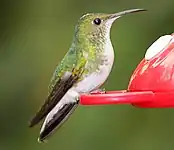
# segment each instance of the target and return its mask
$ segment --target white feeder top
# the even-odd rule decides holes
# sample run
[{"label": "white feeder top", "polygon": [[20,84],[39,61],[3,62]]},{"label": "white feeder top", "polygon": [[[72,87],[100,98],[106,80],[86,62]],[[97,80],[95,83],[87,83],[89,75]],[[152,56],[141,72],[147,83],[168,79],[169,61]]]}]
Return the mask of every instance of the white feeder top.
[{"label": "white feeder top", "polygon": [[147,50],[145,56],[145,60],[149,60],[160,52],[168,45],[171,40],[172,40],[173,36],[169,35],[166,35],[161,37],[153,43]]}]

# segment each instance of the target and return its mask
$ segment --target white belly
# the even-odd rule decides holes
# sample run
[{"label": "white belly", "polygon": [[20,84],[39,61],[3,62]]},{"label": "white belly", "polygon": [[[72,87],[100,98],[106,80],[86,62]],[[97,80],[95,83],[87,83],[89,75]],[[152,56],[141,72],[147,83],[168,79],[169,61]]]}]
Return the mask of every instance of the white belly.
[{"label": "white belly", "polygon": [[79,93],[87,93],[92,91],[98,88],[105,82],[109,75],[111,71],[113,65],[114,59],[114,53],[112,45],[110,41],[110,40],[108,41],[106,45],[104,51],[104,55],[105,59],[103,64],[99,66],[99,69],[95,72],[86,77],[81,81],[78,83],[76,87],[73,87],[73,89]]}]

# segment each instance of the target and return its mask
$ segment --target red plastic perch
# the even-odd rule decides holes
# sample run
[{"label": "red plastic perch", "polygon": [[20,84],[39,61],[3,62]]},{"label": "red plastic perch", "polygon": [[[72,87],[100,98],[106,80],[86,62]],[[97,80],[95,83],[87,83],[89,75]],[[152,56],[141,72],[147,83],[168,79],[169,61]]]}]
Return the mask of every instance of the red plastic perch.
[{"label": "red plastic perch", "polygon": [[159,108],[170,107],[174,107],[174,92],[161,92],[155,93],[151,91],[138,92],[134,92],[116,91],[110,91],[112,92],[108,92],[105,94],[97,94],[81,95],[80,103],[83,105],[98,105],[124,104],[132,104],[132,105],[144,108]]},{"label": "red plastic perch", "polygon": [[81,95],[81,104],[84,105],[98,105],[115,104],[130,104],[134,103],[149,102],[152,100],[153,96],[153,92],[149,91],[145,92],[136,92],[118,91],[112,91],[108,92],[104,93],[106,94],[99,93],[97,94]]}]

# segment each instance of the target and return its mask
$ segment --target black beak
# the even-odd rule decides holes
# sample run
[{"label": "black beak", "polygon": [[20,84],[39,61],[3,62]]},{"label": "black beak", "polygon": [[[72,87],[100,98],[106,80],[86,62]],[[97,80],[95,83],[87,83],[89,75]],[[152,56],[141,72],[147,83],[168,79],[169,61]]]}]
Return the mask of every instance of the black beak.
[{"label": "black beak", "polygon": [[126,10],[121,12],[115,13],[110,15],[109,19],[116,18],[118,18],[122,16],[123,15],[129,14],[130,13],[134,13],[142,11],[147,11],[144,9],[129,9],[131,10]]}]

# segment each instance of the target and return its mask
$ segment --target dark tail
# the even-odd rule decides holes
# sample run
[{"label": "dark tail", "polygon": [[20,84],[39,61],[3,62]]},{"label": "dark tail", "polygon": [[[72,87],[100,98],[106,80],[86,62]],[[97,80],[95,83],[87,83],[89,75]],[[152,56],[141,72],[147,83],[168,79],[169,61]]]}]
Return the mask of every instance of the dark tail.
[{"label": "dark tail", "polygon": [[43,142],[46,138],[52,134],[54,130],[60,127],[69,117],[74,111],[77,106],[78,106],[78,102],[71,102],[71,103],[59,105],[59,104],[56,106],[55,107],[47,116],[41,129],[39,139],[38,137],[38,141]]}]

